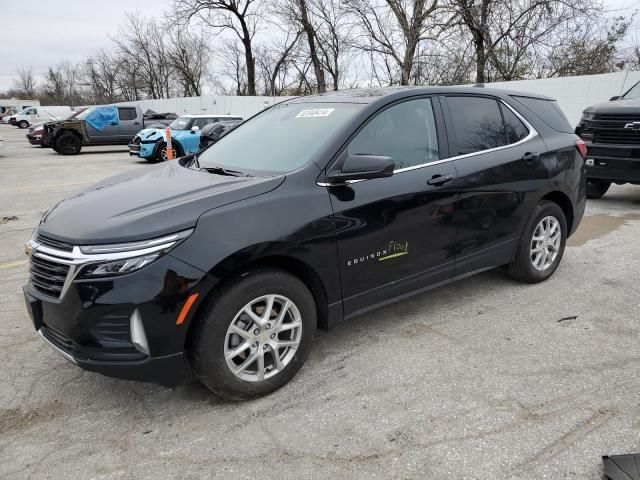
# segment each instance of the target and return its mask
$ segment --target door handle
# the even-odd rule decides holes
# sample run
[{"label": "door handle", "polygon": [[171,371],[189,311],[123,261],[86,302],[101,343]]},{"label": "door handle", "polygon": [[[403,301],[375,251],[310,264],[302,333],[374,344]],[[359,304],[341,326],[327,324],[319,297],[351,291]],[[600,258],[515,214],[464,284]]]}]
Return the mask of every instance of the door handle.
[{"label": "door handle", "polygon": [[443,176],[438,174],[436,174],[429,180],[427,182],[428,185],[437,186],[441,186],[455,179],[455,177],[448,175]]},{"label": "door handle", "polygon": [[134,122],[134,125],[140,125],[140,122]]},{"label": "door handle", "polygon": [[526,162],[527,163],[531,163],[537,160],[539,160],[540,156],[540,154],[536,152],[534,153],[528,152],[523,155],[522,160]]}]

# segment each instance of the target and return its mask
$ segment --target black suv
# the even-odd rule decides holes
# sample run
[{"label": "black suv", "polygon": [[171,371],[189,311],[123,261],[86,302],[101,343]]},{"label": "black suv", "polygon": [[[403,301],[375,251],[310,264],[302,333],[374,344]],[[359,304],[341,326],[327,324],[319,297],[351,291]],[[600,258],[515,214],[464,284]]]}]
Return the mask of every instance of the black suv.
[{"label": "black suv", "polygon": [[191,371],[214,392],[231,399],[252,398],[272,391],[290,380],[308,356],[317,326],[326,329],[345,319],[484,270],[502,266],[517,280],[532,283],[546,280],[560,264],[567,238],[576,230],[585,209],[584,145],[551,98],[479,88],[391,88],[350,91],[293,99],[260,112],[199,154],[109,178],[64,200],[46,212],[28,244],[31,275],[24,294],[37,332],[66,358],[83,368],[112,376],[176,385]]},{"label": "black suv", "polygon": [[601,198],[608,190],[612,182],[619,184],[640,184],[640,82],[638,82],[622,96],[611,97],[610,101],[590,106],[583,111],[582,117],[575,131],[585,142],[587,146],[587,197],[591,199]]}]

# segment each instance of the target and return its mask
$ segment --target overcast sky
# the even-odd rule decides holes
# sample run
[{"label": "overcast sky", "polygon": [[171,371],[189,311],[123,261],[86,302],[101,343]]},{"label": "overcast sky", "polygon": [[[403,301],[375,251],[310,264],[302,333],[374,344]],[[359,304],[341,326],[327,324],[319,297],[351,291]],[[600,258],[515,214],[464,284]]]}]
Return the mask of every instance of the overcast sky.
[{"label": "overcast sky", "polygon": [[[67,60],[75,63],[84,59],[91,53],[99,48],[112,46],[108,35],[114,35],[123,21],[125,11],[139,11],[145,15],[159,16],[171,6],[171,0],[110,0],[106,1],[84,0],[0,0],[0,92],[12,87],[17,68],[32,66],[36,74],[42,75],[48,66]],[[608,8],[618,14],[629,13],[640,7],[640,0],[604,0]]]}]

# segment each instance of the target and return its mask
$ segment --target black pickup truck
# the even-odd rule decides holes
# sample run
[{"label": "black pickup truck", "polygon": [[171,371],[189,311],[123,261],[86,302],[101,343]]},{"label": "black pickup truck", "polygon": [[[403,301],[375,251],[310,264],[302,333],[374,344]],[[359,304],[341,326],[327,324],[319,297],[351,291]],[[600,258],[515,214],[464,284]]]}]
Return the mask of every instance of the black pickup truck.
[{"label": "black pickup truck", "polygon": [[640,184],[640,81],[621,96],[612,97],[610,101],[590,106],[583,111],[582,117],[574,132],[582,138],[587,146],[587,157],[586,161],[587,173],[587,197],[591,199],[601,198],[607,191],[612,183],[621,184],[627,183]]}]

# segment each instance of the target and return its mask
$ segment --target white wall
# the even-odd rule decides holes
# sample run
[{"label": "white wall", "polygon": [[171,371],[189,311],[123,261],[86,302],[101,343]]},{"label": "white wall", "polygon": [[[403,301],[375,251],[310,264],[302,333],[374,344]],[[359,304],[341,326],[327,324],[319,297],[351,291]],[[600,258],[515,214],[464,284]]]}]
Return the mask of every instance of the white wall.
[{"label": "white wall", "polygon": [[[610,97],[622,94],[640,79],[640,72],[619,72],[606,74],[505,82],[485,84],[486,88],[503,88],[525,92],[543,94],[556,99],[572,125],[577,125],[583,109],[592,104],[607,101]],[[127,102],[121,104],[140,105],[143,111],[150,109],[160,112],[174,112],[178,114],[190,114],[207,113],[239,115],[246,119],[264,108],[292,97],[259,97],[237,96],[204,96]]]},{"label": "white wall", "polygon": [[139,105],[143,111],[150,109],[160,113],[173,112],[179,115],[184,114],[202,114],[206,113],[239,115],[246,119],[254,114],[267,107],[293,97],[271,97],[227,96],[202,96],[200,97],[182,97],[167,99],[146,100],[130,102],[124,102],[117,105]]},{"label": "white wall", "polygon": [[640,80],[640,72],[635,71],[593,75],[542,79],[536,80],[525,80],[506,82],[497,82],[484,85],[488,88],[502,88],[532,93],[543,94],[556,99],[569,120],[572,126],[576,125],[580,119],[582,111],[587,107],[594,104],[607,101],[613,96],[622,94]]}]

